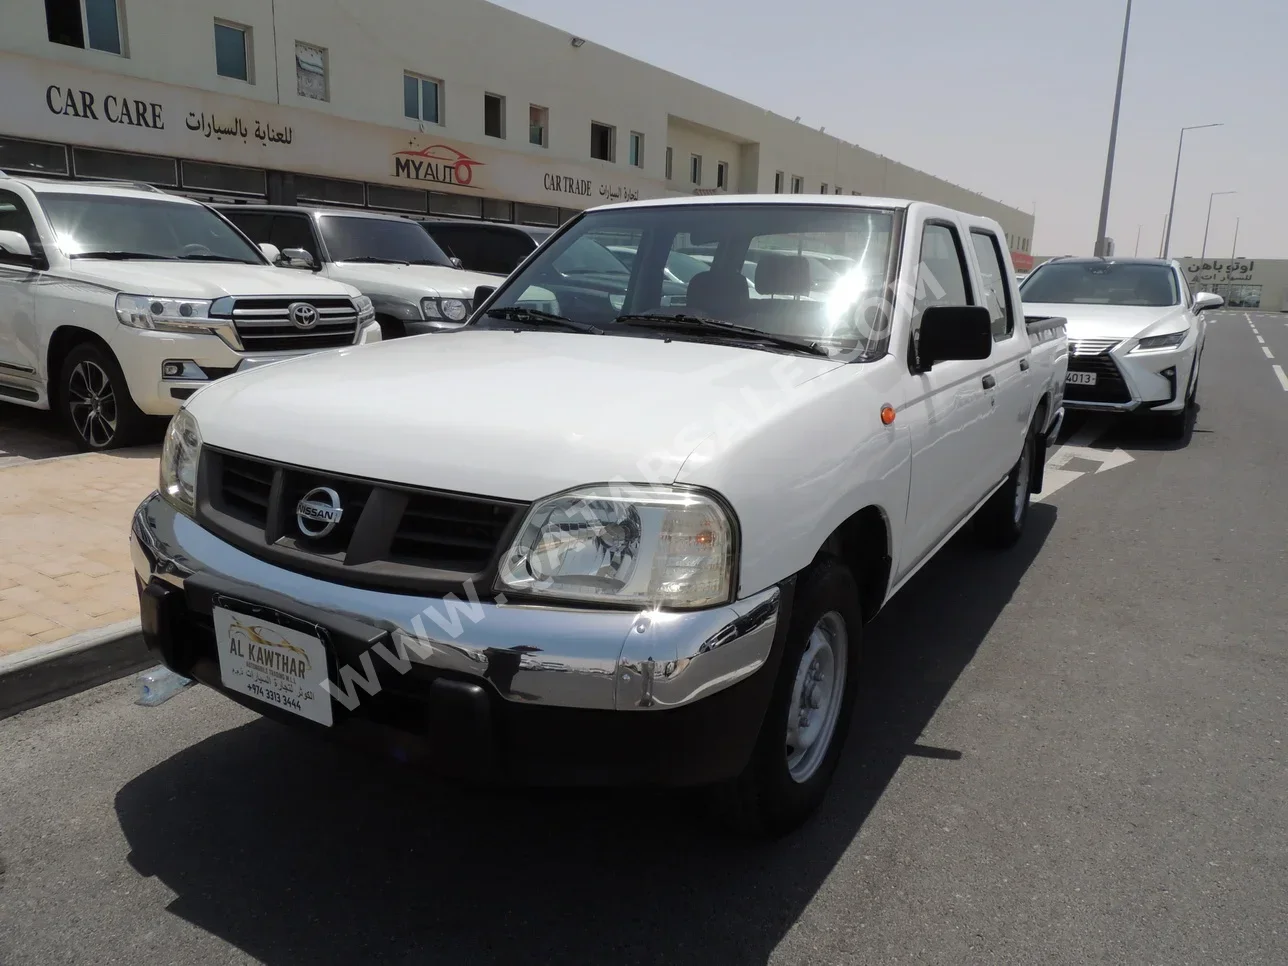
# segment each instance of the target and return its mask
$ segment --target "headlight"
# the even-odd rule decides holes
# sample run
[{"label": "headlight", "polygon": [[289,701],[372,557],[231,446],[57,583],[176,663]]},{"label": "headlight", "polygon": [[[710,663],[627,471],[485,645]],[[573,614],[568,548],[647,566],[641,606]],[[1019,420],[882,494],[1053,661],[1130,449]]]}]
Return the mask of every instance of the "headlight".
[{"label": "headlight", "polygon": [[421,301],[422,313],[427,320],[444,320],[452,322],[462,322],[467,319],[472,309],[470,301],[453,298],[444,299],[434,298],[426,298]]},{"label": "headlight", "polygon": [[182,409],[172,418],[166,433],[160,460],[159,488],[161,495],[179,511],[190,514],[194,511],[197,470],[202,442],[197,422],[186,409]]},{"label": "headlight", "polygon": [[1141,338],[1133,351],[1157,349],[1175,347],[1183,343],[1188,334],[1188,329],[1163,335]]},{"label": "headlight", "polygon": [[581,489],[542,500],[530,510],[512,546],[502,559],[495,589],[564,599],[693,609],[728,602],[732,596],[736,537],[734,523],[723,507],[712,497],[693,490],[643,485],[600,485]]},{"label": "headlight", "polygon": [[370,298],[364,295],[359,295],[353,299],[353,303],[357,311],[358,322],[360,328],[371,322],[375,319],[375,313],[373,304]]},{"label": "headlight", "polygon": [[121,323],[135,328],[177,331],[190,331],[194,329],[209,329],[211,302],[207,300],[120,294],[116,300],[116,312]]}]

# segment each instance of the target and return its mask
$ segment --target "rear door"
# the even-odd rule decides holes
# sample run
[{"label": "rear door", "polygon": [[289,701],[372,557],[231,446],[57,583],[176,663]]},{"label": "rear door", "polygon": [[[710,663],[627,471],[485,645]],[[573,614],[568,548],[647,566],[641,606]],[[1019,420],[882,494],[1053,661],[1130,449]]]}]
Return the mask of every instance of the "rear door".
[{"label": "rear door", "polygon": [[983,385],[991,363],[984,361],[954,361],[937,363],[929,372],[913,372],[913,349],[924,311],[934,305],[976,305],[972,287],[967,232],[954,216],[935,208],[916,206],[909,225],[910,237],[920,238],[919,248],[914,251],[915,293],[908,354],[910,393],[899,418],[911,426],[912,457],[905,538],[898,567],[900,577],[915,568],[987,493],[994,467],[985,452],[989,437],[993,398]]},{"label": "rear door", "polygon": [[1032,415],[1033,391],[1029,341],[1024,326],[1021,309],[1014,295],[1001,242],[995,231],[987,227],[971,226],[970,231],[971,247],[979,280],[980,300],[990,311],[994,344],[993,352],[988,362],[987,378],[992,380],[991,388],[986,388],[993,401],[988,449],[992,462],[994,482],[1000,481],[1018,461]]}]

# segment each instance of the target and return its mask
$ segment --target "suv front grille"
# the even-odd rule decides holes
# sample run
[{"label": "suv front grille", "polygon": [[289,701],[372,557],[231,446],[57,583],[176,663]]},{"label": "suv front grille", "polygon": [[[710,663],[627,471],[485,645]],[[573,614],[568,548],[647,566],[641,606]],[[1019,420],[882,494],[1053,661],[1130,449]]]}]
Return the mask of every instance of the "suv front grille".
[{"label": "suv front grille", "polygon": [[[460,590],[469,581],[490,585],[499,555],[505,551],[526,504],[422,489],[306,469],[205,447],[199,471],[197,517],[206,526],[253,555],[280,565],[347,583],[426,593]],[[341,511],[331,530],[318,536],[304,532],[296,508],[307,496],[330,505],[330,494],[319,490],[334,492]],[[318,523],[305,521],[314,532],[325,528]]]},{"label": "suv front grille", "polygon": [[[318,298],[241,298],[234,301],[230,316],[243,347],[248,352],[268,352],[332,348],[352,345],[356,339],[358,328],[357,311],[350,299],[342,297]],[[307,327],[298,326],[291,318],[291,307],[297,304],[309,305],[316,311],[316,323]]]},{"label": "suv front grille", "polygon": [[1103,354],[1091,356],[1071,353],[1068,369],[1070,373],[1081,372],[1095,372],[1097,377],[1096,385],[1082,385],[1067,383],[1065,389],[1065,400],[1073,402],[1124,403],[1131,402],[1131,394],[1114,359],[1108,355],[1107,351]]}]

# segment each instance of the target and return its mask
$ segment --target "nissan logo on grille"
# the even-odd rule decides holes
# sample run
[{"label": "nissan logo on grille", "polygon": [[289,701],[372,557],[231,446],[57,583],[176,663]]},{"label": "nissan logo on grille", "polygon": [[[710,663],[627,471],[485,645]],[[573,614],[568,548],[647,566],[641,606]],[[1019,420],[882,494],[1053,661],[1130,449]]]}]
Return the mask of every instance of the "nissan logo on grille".
[{"label": "nissan logo on grille", "polygon": [[306,536],[313,538],[322,538],[331,533],[339,523],[343,515],[343,509],[339,494],[333,488],[319,487],[308,492],[299,502],[296,507],[296,519],[299,530]]},{"label": "nissan logo on grille", "polygon": [[318,311],[313,305],[305,302],[293,302],[288,307],[288,314],[291,321],[298,329],[311,329],[318,322]]}]

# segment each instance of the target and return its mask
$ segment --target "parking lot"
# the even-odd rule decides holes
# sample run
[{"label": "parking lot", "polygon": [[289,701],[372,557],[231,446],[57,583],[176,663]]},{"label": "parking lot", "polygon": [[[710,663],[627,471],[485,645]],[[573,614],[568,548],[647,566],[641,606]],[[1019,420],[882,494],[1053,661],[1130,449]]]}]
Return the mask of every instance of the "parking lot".
[{"label": "parking lot", "polygon": [[[994,557],[960,538],[917,576],[867,631],[865,688],[834,790],[812,824],[773,845],[749,845],[721,834],[693,794],[470,790],[428,783],[393,761],[364,761],[263,720],[204,689],[187,690],[154,710],[137,707],[126,679],[0,723],[0,961],[13,966],[56,962],[469,963],[1282,963],[1288,960],[1288,660],[1285,656],[1288,509],[1288,315],[1226,310],[1212,315],[1195,430],[1183,443],[1160,442],[1144,428],[1099,417],[1070,419],[1062,446],[1049,452],[1047,486],[1016,551]],[[0,406],[0,463],[64,455],[45,418]]]}]

